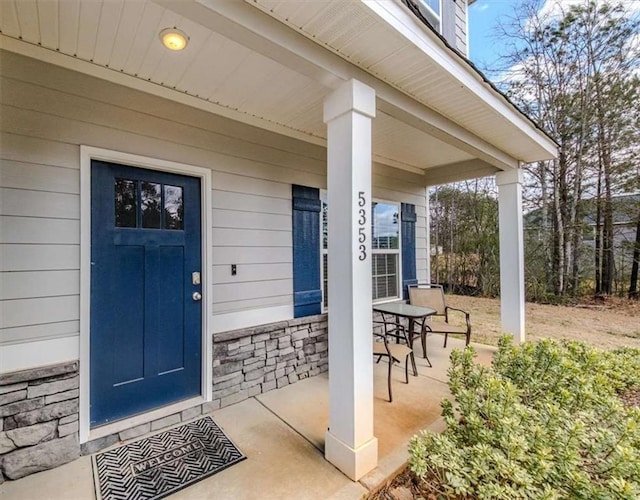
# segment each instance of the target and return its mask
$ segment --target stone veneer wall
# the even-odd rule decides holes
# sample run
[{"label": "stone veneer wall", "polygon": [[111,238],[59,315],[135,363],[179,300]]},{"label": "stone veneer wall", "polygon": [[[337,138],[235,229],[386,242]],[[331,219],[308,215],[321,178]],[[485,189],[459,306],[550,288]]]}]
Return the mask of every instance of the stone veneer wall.
[{"label": "stone veneer wall", "polygon": [[32,473],[56,467],[80,457],[80,449],[78,437],[79,415],[79,390],[78,361],[9,373],[0,375],[0,484],[5,478],[16,479]]},{"label": "stone veneer wall", "polygon": [[244,329],[218,333],[213,336],[213,405],[223,407],[265,392],[288,385],[302,379],[317,375],[328,370],[328,337],[327,314],[322,314]]},{"label": "stone veneer wall", "polygon": [[0,374],[0,484],[5,478],[17,479],[38,471],[50,469],[120,442],[141,436],[150,432],[193,419],[202,414],[327,371],[328,367],[328,340],[327,314],[318,315],[233,331],[218,333],[213,336],[213,400],[209,402],[80,445],[78,436],[79,426],[79,378],[77,361],[4,374]]},{"label": "stone veneer wall", "polygon": [[117,443],[196,418],[211,411],[324,372],[328,369],[328,338],[327,315],[323,314],[213,335],[213,400],[209,402],[79,445],[79,378],[77,361],[4,374],[0,374],[0,484],[5,478],[17,479],[38,471],[54,468],[86,454],[90,454]]}]

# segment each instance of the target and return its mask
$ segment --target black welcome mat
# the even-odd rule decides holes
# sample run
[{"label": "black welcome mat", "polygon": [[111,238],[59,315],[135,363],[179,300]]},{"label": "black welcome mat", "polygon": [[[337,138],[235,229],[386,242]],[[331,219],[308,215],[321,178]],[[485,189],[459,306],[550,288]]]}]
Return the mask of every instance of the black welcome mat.
[{"label": "black welcome mat", "polygon": [[162,498],[241,461],[246,458],[214,422],[209,416],[190,423],[96,455],[94,465],[98,482],[97,493],[104,500],[148,500]]}]

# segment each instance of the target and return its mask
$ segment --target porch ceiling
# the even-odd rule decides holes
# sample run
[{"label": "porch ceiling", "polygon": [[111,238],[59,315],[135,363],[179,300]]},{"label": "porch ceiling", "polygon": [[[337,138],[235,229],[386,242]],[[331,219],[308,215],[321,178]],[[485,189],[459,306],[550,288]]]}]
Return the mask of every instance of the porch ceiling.
[{"label": "porch ceiling", "polygon": [[[492,163],[491,157],[501,158],[499,154],[484,157],[473,153],[478,149],[429,123],[425,123],[380,101],[373,131],[374,160],[418,173],[432,169],[437,181],[451,178],[449,166],[462,165],[453,177],[470,176],[469,172],[487,174],[502,165],[515,166],[517,160],[538,159],[540,152],[526,150],[535,141],[513,141],[514,126],[480,99],[474,97],[452,77],[409,50],[401,36],[362,2],[275,2],[255,0],[259,7],[279,21],[270,18],[251,5],[235,2],[198,2],[190,0],[99,0],[88,2],[77,0],[3,0],[0,4],[0,30],[4,47],[91,74],[147,90],[198,107],[317,144],[325,144],[326,128],[322,120],[322,103],[327,94],[349,75],[319,69],[320,64],[307,65],[298,57],[296,43],[314,38],[351,63],[429,107],[446,116],[474,133],[481,142],[497,146],[506,158]],[[163,28],[177,26],[190,36],[189,46],[182,52],[169,52],[160,43],[158,34]],[[281,42],[264,43],[265,38],[254,33],[273,31],[274,22],[292,40],[285,51]],[[295,33],[283,23],[303,33]]]}]

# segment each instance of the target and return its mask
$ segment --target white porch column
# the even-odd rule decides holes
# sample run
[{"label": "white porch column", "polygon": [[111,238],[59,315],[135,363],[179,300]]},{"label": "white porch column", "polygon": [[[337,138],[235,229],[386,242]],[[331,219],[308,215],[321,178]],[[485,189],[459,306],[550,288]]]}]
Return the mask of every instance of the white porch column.
[{"label": "white porch column", "polygon": [[377,440],[373,435],[372,287],[370,253],[371,225],[371,120],[375,115],[375,91],[357,80],[350,80],[333,92],[324,102],[324,120],[328,128],[328,217],[329,357],[330,420],[325,443],[325,457],[351,479],[357,480],[377,466]]},{"label": "white porch column", "polygon": [[498,172],[496,178],[499,194],[499,223],[500,257],[501,311],[502,329],[513,336],[516,343],[525,342],[525,299],[522,202],[522,193],[523,173],[521,169]]}]

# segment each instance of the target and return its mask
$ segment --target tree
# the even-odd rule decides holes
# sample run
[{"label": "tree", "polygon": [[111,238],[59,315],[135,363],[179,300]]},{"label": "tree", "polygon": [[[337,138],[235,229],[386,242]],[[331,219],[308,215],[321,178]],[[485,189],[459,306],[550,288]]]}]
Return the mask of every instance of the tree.
[{"label": "tree", "polygon": [[437,188],[432,191],[430,199],[432,243],[435,255],[432,262],[432,274],[434,281],[446,284],[456,291],[471,292],[492,296],[498,295],[499,288],[498,207],[494,182],[490,178],[463,182]]},{"label": "tree", "polygon": [[582,280],[581,261],[585,196],[596,196],[597,208],[594,260],[596,293],[611,293],[614,275],[613,196],[620,192],[638,144],[637,127],[633,123],[637,113],[629,113],[630,109],[638,109],[638,81],[636,75],[640,66],[638,54],[638,23],[622,5],[614,5],[606,1],[585,1],[580,4],[569,4],[556,0],[552,8],[540,9],[540,1],[528,0],[516,6],[514,15],[499,24],[497,34],[508,41],[508,53],[504,58],[502,85],[510,96],[542,127],[555,137],[559,145],[559,158],[551,162],[540,162],[526,167],[530,184],[524,193],[529,205],[541,211],[540,229],[545,241],[544,258],[548,273],[548,289],[558,295],[580,293]]}]

